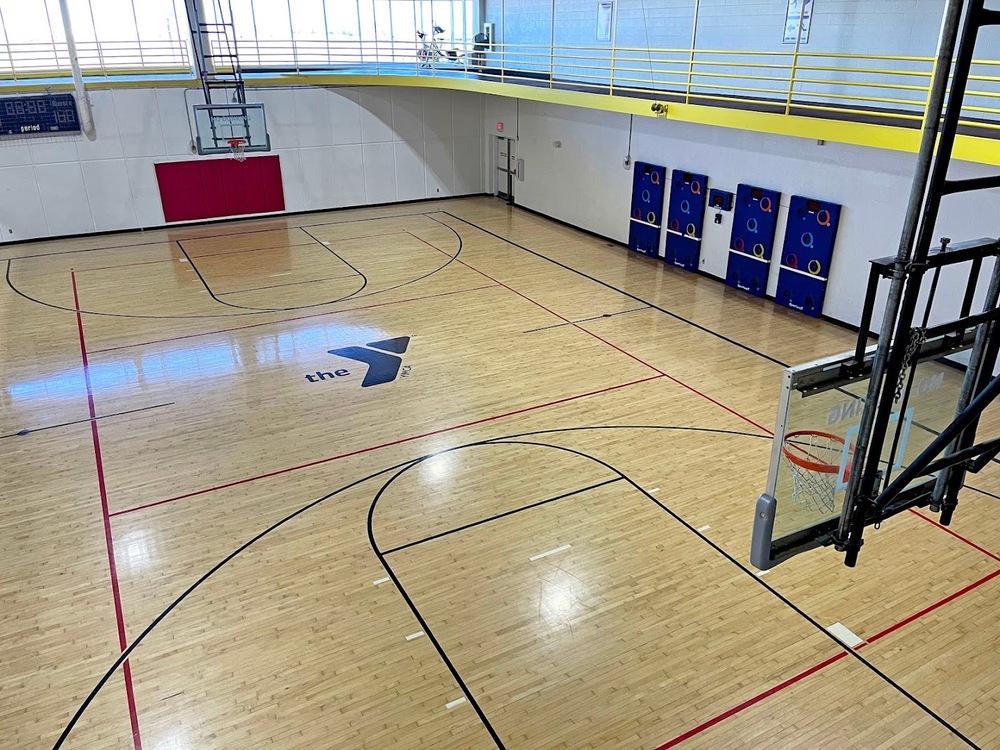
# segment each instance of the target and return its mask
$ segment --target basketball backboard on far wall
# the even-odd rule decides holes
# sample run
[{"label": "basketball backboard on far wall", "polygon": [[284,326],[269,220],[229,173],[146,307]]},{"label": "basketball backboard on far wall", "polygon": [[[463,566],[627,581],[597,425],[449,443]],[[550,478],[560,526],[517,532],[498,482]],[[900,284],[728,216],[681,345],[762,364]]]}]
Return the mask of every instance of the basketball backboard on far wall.
[{"label": "basketball backboard on far wall", "polygon": [[216,154],[229,154],[232,150],[232,140],[241,140],[245,142],[242,147],[245,152],[266,152],[271,150],[269,135],[267,131],[264,103],[233,104],[212,104],[194,105],[193,110],[196,136],[195,143],[199,154],[207,155]]}]

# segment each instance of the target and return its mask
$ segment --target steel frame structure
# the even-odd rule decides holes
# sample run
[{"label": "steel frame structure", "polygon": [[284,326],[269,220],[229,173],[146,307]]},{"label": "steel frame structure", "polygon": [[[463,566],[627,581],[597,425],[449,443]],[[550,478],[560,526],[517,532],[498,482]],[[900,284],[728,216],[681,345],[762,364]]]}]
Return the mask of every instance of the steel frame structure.
[{"label": "steel frame structure", "polygon": [[[948,0],[919,155],[898,251],[895,257],[873,260],[854,360],[843,367],[849,377],[851,368],[862,368],[879,282],[889,278],[890,287],[854,453],[846,495],[837,530],[829,538],[850,568],[856,565],[866,528],[913,506],[929,506],[943,525],[950,525],[967,472],[977,472],[1000,452],[1000,438],[975,442],[981,412],[1000,394],[1000,378],[992,377],[1000,349],[998,298],[1000,294],[1000,241],[990,238],[952,245],[947,237],[936,243],[932,237],[944,197],[951,195],[1000,187],[1000,176],[950,180],[948,175],[977,40],[982,28],[1000,24],[1000,11],[985,8],[984,0],[970,0],[963,14],[963,0]],[[925,340],[943,335],[960,340],[974,331],[975,338],[953,421],[893,480],[882,464],[882,448],[891,438],[894,456],[899,439],[899,419],[894,435],[891,430],[892,414],[905,410],[913,383],[914,363]],[[958,318],[933,326],[929,324],[941,270],[968,263],[966,289]],[[995,258],[983,311],[972,314],[972,306],[985,259]],[[923,315],[918,326],[919,306],[928,273],[931,277]]]}]

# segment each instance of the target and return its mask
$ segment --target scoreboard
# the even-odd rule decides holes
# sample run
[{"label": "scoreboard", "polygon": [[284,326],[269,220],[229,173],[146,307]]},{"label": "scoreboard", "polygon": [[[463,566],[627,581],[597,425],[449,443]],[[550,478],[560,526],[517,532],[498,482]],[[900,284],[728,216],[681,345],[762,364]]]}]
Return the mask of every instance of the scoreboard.
[{"label": "scoreboard", "polygon": [[80,132],[81,129],[74,97],[70,94],[53,94],[21,96],[0,97],[0,137],[53,133]]}]

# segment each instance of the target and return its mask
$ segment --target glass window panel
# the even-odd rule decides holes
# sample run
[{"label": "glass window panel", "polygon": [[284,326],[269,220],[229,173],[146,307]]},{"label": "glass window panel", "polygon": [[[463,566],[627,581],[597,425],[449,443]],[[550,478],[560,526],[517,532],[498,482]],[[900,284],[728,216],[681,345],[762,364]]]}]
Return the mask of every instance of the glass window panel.
[{"label": "glass window panel", "polygon": [[330,63],[330,56],[326,41],[327,37],[325,6],[323,0],[297,0],[290,4],[291,12],[291,30],[295,43],[297,60],[300,66],[326,65]]},{"label": "glass window panel", "polygon": [[350,64],[360,60],[359,11],[358,0],[325,0],[326,18],[328,33],[328,41],[330,61],[334,64]]},{"label": "glass window panel", "polygon": [[390,0],[374,0],[375,38],[377,42],[378,60],[384,62],[393,60],[392,49],[392,26],[390,4]]},{"label": "glass window panel", "polygon": [[374,0],[360,0],[359,4],[360,48],[361,61],[369,63],[376,62],[375,25]]},{"label": "glass window panel", "polygon": [[[77,44],[81,67],[86,70],[101,69],[187,67],[188,59],[186,16],[183,11],[183,0],[102,0],[68,0],[68,8]],[[14,70],[65,69],[70,65],[58,0],[39,0],[35,2],[0,0],[0,13],[3,17],[8,48],[0,51],[0,65],[9,70],[13,59]]]},{"label": "glass window panel", "polygon": [[[10,45],[3,53],[5,67],[13,66],[14,71],[41,70],[61,67],[57,60],[61,60],[63,66],[68,66],[68,58],[65,54],[65,45],[56,44],[63,41],[62,25],[59,14],[58,4],[52,0],[47,2],[23,3],[1,0],[0,4]],[[54,10],[53,22],[50,27],[50,15]]]},{"label": "glass window panel", "polygon": [[391,6],[392,18],[392,36],[394,55],[394,60],[398,62],[411,62],[416,61],[416,44],[417,18],[415,10],[415,3],[411,0],[392,0]]},{"label": "glass window panel", "polygon": [[[474,0],[263,0],[231,0],[233,22],[241,58],[245,66],[335,65],[382,61],[416,61],[416,32],[421,29],[430,35],[435,24],[445,29],[439,40],[444,49],[459,48],[476,33]],[[190,38],[184,0],[67,0],[84,69],[158,68],[188,67]],[[57,0],[0,0],[0,70],[48,70],[68,67],[68,59]],[[229,0],[205,0],[206,21],[229,21]]]}]

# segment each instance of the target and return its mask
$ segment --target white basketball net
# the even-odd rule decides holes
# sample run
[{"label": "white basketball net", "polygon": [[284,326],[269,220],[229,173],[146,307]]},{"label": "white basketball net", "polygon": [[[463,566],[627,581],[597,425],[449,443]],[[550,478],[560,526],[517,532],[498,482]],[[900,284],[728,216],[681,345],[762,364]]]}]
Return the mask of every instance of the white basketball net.
[{"label": "white basketball net", "polygon": [[229,141],[229,145],[231,150],[230,157],[232,159],[239,162],[244,162],[246,159],[246,140],[238,138]]},{"label": "white basketball net", "polygon": [[783,446],[783,453],[790,468],[793,482],[792,498],[794,502],[815,513],[829,514],[834,512],[840,459],[844,446],[843,440],[820,434],[801,433],[786,436]]}]

